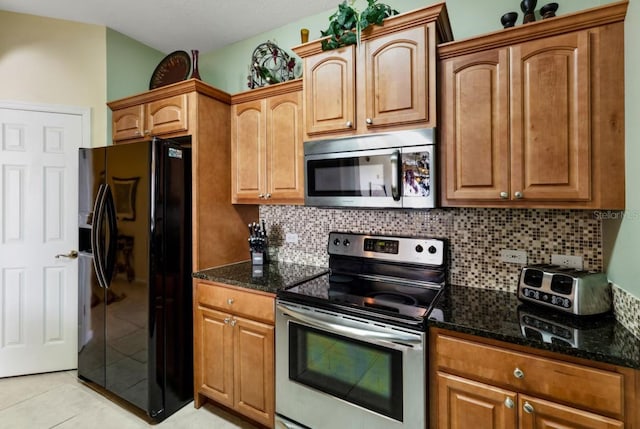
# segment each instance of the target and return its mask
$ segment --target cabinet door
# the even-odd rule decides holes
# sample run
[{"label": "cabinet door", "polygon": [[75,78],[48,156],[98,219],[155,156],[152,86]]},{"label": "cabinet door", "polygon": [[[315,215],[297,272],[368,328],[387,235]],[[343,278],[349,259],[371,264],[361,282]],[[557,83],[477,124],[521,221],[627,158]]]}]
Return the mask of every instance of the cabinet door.
[{"label": "cabinet door", "polygon": [[442,71],[442,98],[441,104],[443,124],[442,137],[445,186],[443,201],[446,205],[446,200],[474,200],[499,201],[509,197],[509,88],[508,49],[497,49],[444,60],[441,65]]},{"label": "cabinet door", "polygon": [[438,416],[438,429],[461,428],[490,429],[511,429],[516,427],[517,421],[517,412],[515,408],[517,398],[514,392],[444,373],[437,372]]},{"label": "cabinet door", "polygon": [[366,127],[373,128],[401,124],[420,123],[424,125],[429,123],[429,90],[435,90],[435,78],[434,65],[430,63],[432,54],[428,50],[430,36],[427,25],[414,28],[374,39],[365,43],[364,50],[365,73]]},{"label": "cabinet door", "polygon": [[187,130],[188,126],[187,119],[187,95],[183,94],[176,96],[170,97],[160,100],[148,103],[147,108],[147,120],[145,134],[154,136],[178,132]]},{"label": "cabinet door", "polygon": [[304,164],[302,118],[302,95],[300,91],[271,97],[267,99],[267,143],[267,195],[270,202],[304,203],[304,177],[303,170]]},{"label": "cabinet door", "polygon": [[556,403],[534,398],[524,395],[519,395],[520,429],[566,428],[612,429],[622,429],[624,426],[622,422],[595,414],[573,408],[564,406]]},{"label": "cabinet door", "polygon": [[243,414],[268,427],[273,427],[275,394],[274,327],[261,323],[238,317],[235,318],[235,409]]},{"label": "cabinet door", "polygon": [[256,100],[234,105],[232,109],[232,125],[231,134],[232,148],[231,152],[232,166],[232,203],[247,202],[255,203],[260,202],[258,194],[263,194],[265,189],[266,167],[265,153],[266,149],[266,134],[264,108],[264,100]]},{"label": "cabinet door", "polygon": [[232,407],[234,395],[233,388],[233,335],[234,331],[230,325],[231,316],[228,314],[200,307],[195,311],[194,340],[194,347],[195,390],[227,406]]},{"label": "cabinet door", "polygon": [[313,135],[327,133],[356,130],[355,92],[355,46],[350,46],[325,52],[306,58],[304,62],[304,89],[306,124],[306,134]]},{"label": "cabinet door", "polygon": [[131,107],[115,110],[112,114],[112,138],[115,142],[143,137],[144,125],[144,105],[137,105]]},{"label": "cabinet door", "polygon": [[547,200],[582,201],[590,199],[591,158],[590,65],[589,31],[582,31],[515,45],[511,49],[511,86],[512,108],[511,112],[512,196],[519,191],[525,200]]}]

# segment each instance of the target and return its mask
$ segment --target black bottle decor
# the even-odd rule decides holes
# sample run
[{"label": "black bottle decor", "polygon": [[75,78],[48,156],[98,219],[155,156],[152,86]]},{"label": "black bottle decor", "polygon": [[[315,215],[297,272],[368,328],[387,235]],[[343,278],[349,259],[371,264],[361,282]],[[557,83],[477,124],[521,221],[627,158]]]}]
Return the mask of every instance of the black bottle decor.
[{"label": "black bottle decor", "polygon": [[524,24],[530,23],[535,21],[535,8],[538,0],[522,0],[520,4],[521,9],[524,14],[523,23]]}]

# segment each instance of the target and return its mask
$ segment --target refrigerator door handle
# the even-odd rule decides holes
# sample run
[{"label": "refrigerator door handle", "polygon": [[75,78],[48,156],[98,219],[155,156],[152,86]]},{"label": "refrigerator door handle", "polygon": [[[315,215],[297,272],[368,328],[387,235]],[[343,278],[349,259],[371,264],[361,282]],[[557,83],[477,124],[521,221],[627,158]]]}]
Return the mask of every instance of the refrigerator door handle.
[{"label": "refrigerator door handle", "polygon": [[107,218],[109,233],[109,242],[107,252],[104,259],[105,261],[105,267],[104,278],[106,287],[108,288],[111,282],[113,275],[115,264],[117,248],[117,240],[118,236],[117,221],[114,199],[111,188],[107,183],[105,193],[105,200],[104,213]]},{"label": "refrigerator door handle", "polygon": [[104,261],[102,248],[103,244],[100,238],[100,234],[102,227],[104,215],[104,203],[106,188],[104,184],[99,187],[94,207],[94,218],[92,224],[92,228],[91,243],[94,267],[99,285],[103,288],[107,288],[104,272]]}]

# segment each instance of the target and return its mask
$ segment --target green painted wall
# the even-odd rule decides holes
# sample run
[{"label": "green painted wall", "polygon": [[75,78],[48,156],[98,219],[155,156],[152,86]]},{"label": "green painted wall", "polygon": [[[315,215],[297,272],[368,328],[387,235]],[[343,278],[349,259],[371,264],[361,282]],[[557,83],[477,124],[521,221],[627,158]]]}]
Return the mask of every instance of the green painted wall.
[{"label": "green painted wall", "polygon": [[[148,90],[151,76],[156,66],[165,55],[161,52],[151,48],[112,29],[107,28],[106,39],[107,74],[107,100],[111,101],[143,92]],[[108,126],[107,133],[107,142],[112,142],[112,130]],[[108,114],[107,124],[111,124],[111,110],[107,108]]]}]

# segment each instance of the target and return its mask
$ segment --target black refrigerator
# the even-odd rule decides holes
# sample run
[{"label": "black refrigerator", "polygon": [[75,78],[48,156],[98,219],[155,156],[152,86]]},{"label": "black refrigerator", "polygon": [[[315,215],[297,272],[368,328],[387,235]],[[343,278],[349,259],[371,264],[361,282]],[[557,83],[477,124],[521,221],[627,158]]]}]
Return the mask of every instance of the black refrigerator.
[{"label": "black refrigerator", "polygon": [[156,139],[150,141],[79,150],[79,252],[78,377],[107,396],[120,398],[153,421],[161,421],[193,399],[193,374],[191,196],[191,160],[190,137],[179,141]]}]

